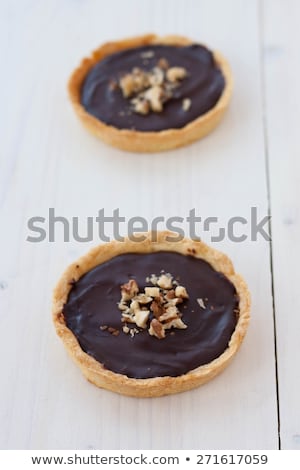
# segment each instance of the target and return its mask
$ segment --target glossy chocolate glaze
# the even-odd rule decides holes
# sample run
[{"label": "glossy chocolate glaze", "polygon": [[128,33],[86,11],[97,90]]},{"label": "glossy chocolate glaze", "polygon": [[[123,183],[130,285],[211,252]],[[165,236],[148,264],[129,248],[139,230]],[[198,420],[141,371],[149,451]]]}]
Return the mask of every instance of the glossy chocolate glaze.
[{"label": "glossy chocolate glaze", "polygon": [[[133,129],[143,131],[158,131],[171,128],[181,128],[215,106],[223,91],[225,84],[224,77],[215,62],[212,54],[209,50],[202,46],[194,44],[186,47],[155,45],[129,49],[110,55],[95,65],[88,74],[83,84],[81,92],[81,103],[88,112],[105,123],[121,129]],[[123,74],[131,72],[134,67],[139,67],[149,71],[155,66],[160,58],[164,58],[168,61],[170,66],[177,66],[184,67],[189,74],[174,93],[173,98],[165,104],[164,109],[160,114],[152,112],[146,116],[132,112],[130,101],[124,98],[120,89],[115,90],[109,85],[113,80],[118,81]],[[191,108],[187,111],[183,111],[182,102],[184,98],[191,98]],[[147,51],[154,51],[154,58],[143,59],[141,55]]]},{"label": "glossy chocolate glaze", "polygon": [[[98,266],[83,276],[72,288],[63,312],[67,326],[77,338],[83,350],[105,366],[109,370],[135,378],[146,378],[162,376],[179,376],[218,357],[226,349],[237,322],[236,310],[239,304],[234,285],[222,274],[217,272],[204,260],[169,252],[147,254],[126,254],[118,256]],[[121,313],[116,304],[120,299],[120,286],[131,278],[135,278],[141,290],[148,284],[144,279],[153,273],[159,274],[162,269],[179,278],[179,282],[186,287],[190,297],[184,304],[186,308],[180,306],[187,329],[183,330],[173,329],[168,331],[165,339],[159,340],[144,330],[132,337],[122,332]],[[120,330],[119,336],[115,336],[99,327],[104,325]],[[200,308],[196,298],[203,298],[207,309]]]}]

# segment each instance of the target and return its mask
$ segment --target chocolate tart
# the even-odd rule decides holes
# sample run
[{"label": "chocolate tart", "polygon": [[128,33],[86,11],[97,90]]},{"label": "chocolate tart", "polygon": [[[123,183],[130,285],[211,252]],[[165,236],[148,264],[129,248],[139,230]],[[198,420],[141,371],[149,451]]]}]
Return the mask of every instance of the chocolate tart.
[{"label": "chocolate tart", "polygon": [[[75,362],[89,381],[98,386],[121,394],[139,397],[154,397],[186,391],[205,383],[221,372],[233,358],[245,336],[250,316],[250,295],[244,279],[235,272],[232,264],[228,257],[202,242],[185,239],[174,241],[178,235],[171,232],[137,234],[144,239],[138,242],[126,238],[124,242],[113,241],[95,248],[68,267],[55,288],[53,299],[53,319],[57,333]],[[122,326],[121,313],[118,307],[121,285],[128,282],[151,286],[153,274],[162,270],[172,274],[186,289],[179,285],[178,289],[189,293],[185,298],[185,305],[181,303],[180,326],[166,330],[164,339],[151,334],[151,329],[133,328],[137,334],[131,335],[133,324]]]},{"label": "chocolate tart", "polygon": [[[217,51],[212,52],[204,46],[196,43],[187,38],[179,36],[160,37],[152,34],[130,38],[104,44],[94,51],[90,57],[83,59],[78,68],[72,73],[68,85],[69,95],[76,113],[86,128],[108,144],[127,151],[140,152],[158,152],[186,145],[205,136],[217,126],[229,103],[232,91],[232,77],[229,65],[223,56]],[[155,88],[154,92],[158,92],[164,108],[154,108],[150,99],[151,109],[149,113],[149,93],[143,92],[136,98],[130,100],[124,97],[119,86],[120,81],[124,75],[139,70],[149,74],[151,70],[164,74],[164,85]],[[185,70],[184,77],[172,77],[167,67]],[[144,107],[136,113],[137,105],[132,110],[132,101],[141,104],[141,96],[143,105],[147,105],[146,113]],[[158,82],[156,74],[154,81]]]}]

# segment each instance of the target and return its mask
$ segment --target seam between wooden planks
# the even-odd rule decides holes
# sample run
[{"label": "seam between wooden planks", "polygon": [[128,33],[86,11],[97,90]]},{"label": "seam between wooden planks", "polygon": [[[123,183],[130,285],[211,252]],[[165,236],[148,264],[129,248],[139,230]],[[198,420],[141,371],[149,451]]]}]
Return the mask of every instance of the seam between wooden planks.
[{"label": "seam between wooden planks", "polygon": [[280,416],[279,380],[278,367],[277,331],[275,295],[274,276],[273,247],[271,214],[272,216],[271,195],[270,170],[268,139],[266,89],[265,65],[264,52],[264,25],[265,17],[264,13],[265,9],[265,0],[258,1],[258,25],[259,35],[260,57],[260,73],[261,91],[263,112],[262,114],[263,132],[265,163],[266,184],[267,192],[268,218],[268,228],[270,236],[269,248],[271,279],[272,308],[273,314],[274,347],[275,363],[276,392],[277,400],[277,422],[278,444],[278,449],[281,450],[281,439]]}]

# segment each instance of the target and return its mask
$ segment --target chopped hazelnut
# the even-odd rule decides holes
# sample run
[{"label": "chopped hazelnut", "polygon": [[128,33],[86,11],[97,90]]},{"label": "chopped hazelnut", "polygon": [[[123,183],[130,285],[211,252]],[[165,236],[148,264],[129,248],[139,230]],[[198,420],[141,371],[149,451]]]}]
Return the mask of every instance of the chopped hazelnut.
[{"label": "chopped hazelnut", "polygon": [[131,323],[135,323],[134,316],[133,314],[125,313],[123,313],[122,316],[122,321],[124,322]]},{"label": "chopped hazelnut", "polygon": [[159,317],[165,312],[165,309],[159,301],[158,299],[157,299],[153,301],[150,306],[150,310],[152,311],[154,316],[158,318]]},{"label": "chopped hazelnut", "polygon": [[183,302],[183,299],[179,297],[174,297],[176,298],[170,299],[168,300],[166,306],[167,307],[175,306]]},{"label": "chopped hazelnut", "polygon": [[153,274],[147,279],[150,279],[146,282],[150,282],[154,285],[157,285],[158,277],[154,274]]},{"label": "chopped hazelnut", "polygon": [[172,299],[176,298],[175,297],[175,292],[173,288],[172,290],[170,290],[166,293],[165,298],[169,300]]},{"label": "chopped hazelnut", "polygon": [[144,99],[141,99],[137,98],[132,100],[133,108],[134,111],[139,114],[147,115],[150,111],[150,105],[148,101]]},{"label": "chopped hazelnut", "polygon": [[202,298],[197,298],[197,301],[199,305],[202,309],[206,309],[206,307]]},{"label": "chopped hazelnut", "polygon": [[139,333],[139,330],[135,328],[131,328],[133,329],[130,329],[130,335],[132,338],[136,335],[135,334]]},{"label": "chopped hazelnut", "polygon": [[162,274],[159,278],[157,282],[158,286],[164,289],[171,289],[172,287],[172,279],[171,277],[166,275],[167,274]]},{"label": "chopped hazelnut", "polygon": [[146,287],[145,290],[145,295],[148,296],[149,296],[154,298],[159,296],[160,292],[159,288],[157,287]]},{"label": "chopped hazelnut", "polygon": [[190,109],[191,105],[191,99],[187,98],[185,98],[184,100],[183,98],[182,104],[182,108],[184,111],[188,111]]},{"label": "chopped hazelnut", "polygon": [[124,311],[128,310],[128,306],[127,305],[124,301],[120,301],[118,304],[118,306],[119,310]]},{"label": "chopped hazelnut", "polygon": [[164,58],[160,58],[157,64],[157,67],[162,68],[160,69],[167,70],[169,68],[169,64],[167,60]]},{"label": "chopped hazelnut", "polygon": [[148,59],[154,57],[155,53],[154,55],[154,51],[150,50],[149,51],[145,51],[141,53],[141,57],[144,59]]},{"label": "chopped hazelnut", "polygon": [[[189,297],[185,288],[177,283],[176,288],[174,279],[171,274],[162,270],[159,277],[153,274],[145,280],[148,282],[152,281],[154,287],[145,287],[143,292],[139,292],[139,288],[135,280],[131,279],[125,284],[121,286],[121,291],[122,297],[118,305],[121,312],[121,319],[123,323],[123,332],[127,334],[129,333],[132,337],[141,331],[136,328],[129,328],[127,323],[135,324],[138,327],[144,329],[148,328],[148,333],[160,339],[165,338],[165,331],[173,328],[184,329],[188,326],[181,320],[182,314],[178,309],[177,305]],[[120,330],[110,327],[106,327],[111,334],[117,336]],[[153,316],[150,322],[150,316],[151,312]]]},{"label": "chopped hazelnut", "polygon": [[166,73],[167,80],[171,82],[175,82],[179,81],[183,79],[187,76],[187,72],[185,68],[181,67],[172,67],[168,69]]},{"label": "chopped hazelnut", "polygon": [[136,296],[135,296],[133,300],[135,300],[139,302],[139,304],[147,304],[151,302],[152,301],[152,297],[147,295],[143,293],[140,293]]},{"label": "chopped hazelnut", "polygon": [[177,316],[179,312],[176,306],[170,306],[166,308],[166,312],[170,315]]},{"label": "chopped hazelnut", "polygon": [[123,76],[120,80],[120,87],[125,98],[129,98],[134,94],[139,92],[143,90],[149,86],[149,82],[148,75],[139,68],[134,68],[132,73],[127,74]]},{"label": "chopped hazelnut", "polygon": [[163,339],[165,336],[165,331],[163,326],[157,319],[153,319],[150,324],[149,333],[151,336],[155,336],[159,339]]},{"label": "chopped hazelnut", "polygon": [[121,296],[121,301],[127,301],[134,297],[139,292],[139,288],[135,280],[133,279],[132,279],[127,282],[127,283],[122,285],[121,288],[121,292],[122,298]]},{"label": "chopped hazelnut", "polygon": [[132,300],[130,304],[130,312],[134,313],[139,310],[140,310],[140,305],[138,301],[136,300]]},{"label": "chopped hazelnut", "polygon": [[184,299],[188,299],[189,297],[188,293],[187,292],[185,287],[179,285],[179,286],[176,287],[175,292],[176,297],[179,297]]},{"label": "chopped hazelnut", "polygon": [[161,86],[155,85],[145,91],[144,96],[149,102],[150,104],[151,110],[157,112],[161,112],[163,109],[163,105],[162,101],[163,95],[163,90]]},{"label": "chopped hazelnut", "polygon": [[167,311],[164,313],[158,318],[160,322],[165,323],[166,323],[177,318],[177,312],[175,313],[171,311]]},{"label": "chopped hazelnut", "polygon": [[132,74],[127,74],[121,78],[120,82],[120,86],[122,90],[123,96],[126,97],[126,98],[131,96],[134,92],[134,82]]},{"label": "chopped hazelnut", "polygon": [[112,327],[108,327],[107,330],[108,332],[114,336],[118,336],[119,334],[119,330],[116,330],[118,329]]},{"label": "chopped hazelnut", "polygon": [[150,75],[149,80],[151,86],[162,85],[164,80],[164,74],[161,68],[157,67],[155,67]]},{"label": "chopped hazelnut", "polygon": [[134,317],[136,325],[144,329],[147,327],[147,322],[149,318],[150,312],[149,310],[143,311],[144,310],[140,310],[136,312]]},{"label": "chopped hazelnut", "polygon": [[173,327],[173,328],[182,329],[186,329],[187,327],[186,323],[185,325],[181,318],[177,317],[176,319],[172,320],[164,325],[165,329],[169,329]]}]

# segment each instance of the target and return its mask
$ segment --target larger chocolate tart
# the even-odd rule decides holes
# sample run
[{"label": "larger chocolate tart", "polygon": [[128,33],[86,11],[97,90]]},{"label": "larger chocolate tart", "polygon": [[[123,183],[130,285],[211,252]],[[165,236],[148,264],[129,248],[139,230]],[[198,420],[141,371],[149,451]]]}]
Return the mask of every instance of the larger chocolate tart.
[{"label": "larger chocolate tart", "polygon": [[138,234],[144,238],[139,242],[127,239],[123,242],[114,241],[97,247],[68,267],[55,288],[53,303],[53,316],[55,327],[65,346],[88,380],[96,385],[122,394],[140,397],[152,397],[175,393],[191,389],[205,383],[224,369],[238,349],[246,332],[249,320],[250,297],[246,284],[240,275],[236,274],[228,257],[203,243],[187,239],[174,242],[176,234],[169,232]]},{"label": "larger chocolate tart", "polygon": [[160,37],[150,34],[144,36],[106,43],[93,52],[89,58],[84,59],[78,68],[73,72],[68,85],[70,98],[77,114],[87,129],[109,144],[128,151],[149,152],[161,151],[182,146],[201,138],[207,134],[217,125],[229,103],[232,90],[232,79],[229,65],[221,54],[181,36]]}]

